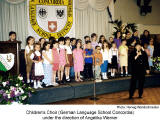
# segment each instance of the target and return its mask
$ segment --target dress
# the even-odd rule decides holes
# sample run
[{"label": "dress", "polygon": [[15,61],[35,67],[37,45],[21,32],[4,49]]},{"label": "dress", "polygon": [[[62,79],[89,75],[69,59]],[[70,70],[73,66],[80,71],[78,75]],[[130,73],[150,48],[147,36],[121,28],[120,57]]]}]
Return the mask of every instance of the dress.
[{"label": "dress", "polygon": [[[44,77],[43,82],[48,85],[50,85],[52,80],[52,64],[50,64],[48,60],[43,57],[44,61],[43,60],[44,73]],[[45,52],[48,58],[52,61],[52,51],[50,48],[49,51],[42,51],[43,54]]]},{"label": "dress", "polygon": [[68,58],[69,64],[66,64],[65,67],[72,67],[73,65],[73,59],[72,50],[72,46],[69,46],[65,45],[66,53]]},{"label": "dress", "polygon": [[117,48],[113,49],[115,48],[111,48],[109,51],[109,63],[111,63],[111,68],[116,69],[117,69],[118,65],[118,49]]},{"label": "dress", "polygon": [[[84,61],[83,54],[83,50],[81,49],[74,49],[73,53],[74,59],[74,70],[75,72],[79,72],[83,71],[84,67]],[[75,61],[76,61],[76,62],[75,63]]]},{"label": "dress", "polygon": [[116,43],[117,47],[118,49],[121,44],[121,39],[118,39],[114,38],[114,42]]},{"label": "dress", "polygon": [[[43,66],[42,62],[36,63],[33,62],[31,70],[31,79],[33,80],[40,81],[44,79],[44,73]],[[35,52],[31,54],[30,58],[35,61],[41,61],[42,59],[41,53],[39,51],[35,51]],[[40,75],[37,75],[38,74]]]},{"label": "dress", "polygon": [[59,57],[59,53],[57,49],[55,48],[52,49],[53,57],[53,71],[57,71],[59,68],[59,61],[60,63]]},{"label": "dress", "polygon": [[152,60],[154,49],[154,47],[151,47],[149,44],[148,49],[150,51],[150,55],[148,59],[149,63],[149,66],[153,66],[153,61]]},{"label": "dress", "polygon": [[120,57],[119,55],[120,64],[121,68],[123,66],[128,66],[128,47],[126,46],[122,46],[122,44],[119,48]]},{"label": "dress", "polygon": [[59,65],[61,66],[65,66],[66,64],[66,53],[65,46],[63,45],[59,45]]}]

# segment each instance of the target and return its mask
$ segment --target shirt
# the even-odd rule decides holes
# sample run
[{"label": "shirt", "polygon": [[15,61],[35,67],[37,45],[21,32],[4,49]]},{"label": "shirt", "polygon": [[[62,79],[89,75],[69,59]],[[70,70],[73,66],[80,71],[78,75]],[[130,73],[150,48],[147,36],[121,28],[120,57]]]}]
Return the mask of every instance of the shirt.
[{"label": "shirt", "polygon": [[98,43],[96,42],[91,42],[92,47],[94,50],[97,45],[98,47]]},{"label": "shirt", "polygon": [[29,50],[33,50],[34,47],[32,46],[34,45],[30,46],[27,45],[25,49],[25,50],[27,54],[31,51]]},{"label": "shirt", "polygon": [[102,63],[102,54],[100,53],[95,53],[94,56],[94,63],[95,67],[96,65],[100,66]]},{"label": "shirt", "polygon": [[[93,49],[85,49],[85,51],[84,51],[86,56],[90,56],[93,55]],[[85,63],[93,63],[93,58],[91,57],[86,57],[85,59]]]},{"label": "shirt", "polygon": [[109,60],[109,49],[107,50],[108,49],[103,50],[103,48],[101,51],[103,59],[104,60],[102,61]]},{"label": "shirt", "polygon": [[[42,53],[45,53],[50,60],[52,61],[52,50],[50,48],[49,51],[47,51],[43,50]],[[44,58],[46,57],[43,56],[44,61],[42,62],[45,64],[50,64],[48,60]]]},{"label": "shirt", "polygon": [[72,54],[72,46],[69,46],[65,45],[66,53],[68,54]]}]

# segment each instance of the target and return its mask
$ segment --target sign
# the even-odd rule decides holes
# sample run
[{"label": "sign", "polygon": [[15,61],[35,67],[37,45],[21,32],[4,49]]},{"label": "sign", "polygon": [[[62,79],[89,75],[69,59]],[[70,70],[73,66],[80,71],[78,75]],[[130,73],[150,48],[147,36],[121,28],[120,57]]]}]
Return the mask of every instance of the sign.
[{"label": "sign", "polygon": [[14,54],[10,53],[8,54],[0,54],[0,71],[4,71],[5,72],[10,70],[14,65]]},{"label": "sign", "polygon": [[48,39],[50,37],[54,37],[57,39],[60,37],[64,36],[75,37],[75,33],[74,14],[74,0],[28,0],[28,31],[29,35],[40,38],[41,37]]}]

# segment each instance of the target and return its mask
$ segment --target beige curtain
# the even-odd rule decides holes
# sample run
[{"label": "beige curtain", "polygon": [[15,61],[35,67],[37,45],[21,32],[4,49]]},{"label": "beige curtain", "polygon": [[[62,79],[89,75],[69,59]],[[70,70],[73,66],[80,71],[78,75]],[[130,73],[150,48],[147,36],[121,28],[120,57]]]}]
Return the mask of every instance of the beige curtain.
[{"label": "beige curtain", "polygon": [[[103,35],[105,35],[107,39],[111,36],[113,31],[112,26],[112,25],[108,23],[110,19],[109,18],[107,10],[107,7],[108,5],[112,13],[114,13],[114,7],[113,0],[76,0],[75,9],[75,16],[76,22],[75,20],[76,34],[76,38],[79,38],[83,40],[83,38],[85,35],[89,35],[90,36],[93,32],[98,34],[98,36]],[[114,19],[114,14],[112,14],[113,16]]]}]

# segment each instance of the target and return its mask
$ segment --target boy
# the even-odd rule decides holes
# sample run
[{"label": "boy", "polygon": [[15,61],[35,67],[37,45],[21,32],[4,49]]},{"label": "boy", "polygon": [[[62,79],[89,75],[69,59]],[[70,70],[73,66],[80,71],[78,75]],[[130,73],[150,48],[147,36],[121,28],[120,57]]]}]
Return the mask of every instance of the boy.
[{"label": "boy", "polygon": [[92,80],[93,76],[93,67],[92,69],[93,61],[93,49],[91,47],[91,42],[89,41],[86,42],[87,45],[85,50],[84,51],[84,59],[85,63],[84,70],[84,78],[88,80]]},{"label": "boy", "polygon": [[16,32],[12,31],[10,32],[9,33],[9,40],[7,41],[11,42],[15,42],[16,40]]},{"label": "boy", "polygon": [[95,72],[95,76],[96,82],[102,82],[101,78],[100,80],[100,76],[101,68],[100,67],[102,63],[102,59],[104,59],[102,57],[101,50],[100,46],[96,46],[95,48],[94,61]]}]

